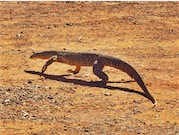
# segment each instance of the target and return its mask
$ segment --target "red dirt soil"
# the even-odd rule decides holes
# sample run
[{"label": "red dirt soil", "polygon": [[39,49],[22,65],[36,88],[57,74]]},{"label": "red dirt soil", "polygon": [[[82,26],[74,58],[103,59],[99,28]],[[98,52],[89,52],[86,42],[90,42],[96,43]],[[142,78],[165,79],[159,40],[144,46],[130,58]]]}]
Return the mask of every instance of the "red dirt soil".
[{"label": "red dirt soil", "polygon": [[[0,2],[0,90],[0,135],[20,135],[28,134],[33,135],[56,134],[95,134],[132,135],[141,134],[152,135],[179,135],[179,47],[179,2],[114,2]],[[126,74],[116,69],[109,67],[105,67],[104,72],[108,73],[109,79],[108,88],[100,87],[91,84],[95,81],[101,81],[92,72],[92,67],[82,67],[79,74],[68,76],[67,70],[71,68],[76,68],[65,64],[55,63],[48,67],[44,75],[40,76],[40,72],[45,60],[33,60],[29,59],[33,52],[45,51],[47,50],[64,50],[77,52],[81,51],[99,53],[109,55],[124,60],[135,68],[141,76],[150,92],[158,102],[157,106],[153,110],[151,101],[133,91],[143,92],[136,82],[131,81],[132,79]]]}]

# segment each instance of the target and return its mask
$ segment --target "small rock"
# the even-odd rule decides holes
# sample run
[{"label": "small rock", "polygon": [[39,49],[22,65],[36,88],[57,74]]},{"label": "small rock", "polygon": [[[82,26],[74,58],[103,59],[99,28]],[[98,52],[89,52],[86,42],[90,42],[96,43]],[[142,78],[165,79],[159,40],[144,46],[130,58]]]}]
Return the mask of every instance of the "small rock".
[{"label": "small rock", "polygon": [[3,101],[5,102],[3,103],[7,103],[11,101],[8,99]]},{"label": "small rock", "polygon": [[52,100],[54,98],[52,96],[48,96],[48,99]]},{"label": "small rock", "polygon": [[11,105],[12,103],[13,102],[9,99],[5,99],[7,100],[2,101],[2,104],[7,105]]},{"label": "small rock", "polygon": [[28,83],[31,84],[33,82],[30,80],[28,80]]},{"label": "small rock", "polygon": [[26,111],[22,110],[24,118],[25,117],[27,117],[29,115]]},{"label": "small rock", "polygon": [[39,85],[34,86],[37,88],[41,88],[41,86]]},{"label": "small rock", "polygon": [[133,109],[133,114],[137,114],[142,113],[141,111]]},{"label": "small rock", "polygon": [[107,92],[105,92],[104,95],[107,96],[111,96],[111,93]]},{"label": "small rock", "polygon": [[9,92],[12,90],[9,88],[6,90]]},{"label": "small rock", "polygon": [[66,26],[72,26],[74,24],[70,23],[66,23]]},{"label": "small rock", "polygon": [[47,86],[43,87],[46,89],[49,89],[49,87]]},{"label": "small rock", "polygon": [[82,39],[81,35],[78,40],[81,40]]},{"label": "small rock", "polygon": [[70,90],[72,93],[76,92],[74,89],[70,88]]},{"label": "small rock", "polygon": [[16,37],[19,38],[23,35],[21,34],[17,34]]},{"label": "small rock", "polygon": [[54,24],[53,26],[56,28],[58,25]]}]

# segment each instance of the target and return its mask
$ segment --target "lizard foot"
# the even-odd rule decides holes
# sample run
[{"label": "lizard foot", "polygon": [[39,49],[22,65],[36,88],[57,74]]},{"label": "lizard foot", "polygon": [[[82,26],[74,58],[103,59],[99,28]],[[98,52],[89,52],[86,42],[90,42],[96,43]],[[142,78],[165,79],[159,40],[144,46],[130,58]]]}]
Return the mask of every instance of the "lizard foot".
[{"label": "lizard foot", "polygon": [[44,73],[47,68],[47,66],[43,66],[41,73]]},{"label": "lizard foot", "polygon": [[75,71],[71,69],[67,70],[67,72],[74,75],[78,73],[78,72]]},{"label": "lizard foot", "polygon": [[102,80],[102,81],[97,82],[102,86],[106,86],[106,84],[107,82]]},{"label": "lizard foot", "polygon": [[105,87],[107,82],[103,81],[90,81],[95,85],[100,86],[104,86]]}]

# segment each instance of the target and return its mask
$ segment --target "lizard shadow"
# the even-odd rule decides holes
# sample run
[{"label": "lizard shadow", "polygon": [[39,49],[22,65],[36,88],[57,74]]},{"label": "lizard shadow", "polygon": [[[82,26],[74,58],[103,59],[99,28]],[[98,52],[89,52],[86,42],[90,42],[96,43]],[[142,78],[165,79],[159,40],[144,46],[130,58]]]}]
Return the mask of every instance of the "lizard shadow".
[{"label": "lizard shadow", "polygon": [[[35,71],[24,70],[24,72],[31,74],[34,74],[45,77],[47,79],[59,81],[63,82],[76,84],[84,86],[88,86],[93,87],[103,88],[111,90],[118,90],[127,92],[134,93],[141,95],[147,98],[149,98],[144,94],[146,93],[142,93],[142,92],[131,89],[125,88],[114,86],[105,85],[100,82],[102,81],[90,82],[86,81],[77,79],[71,79],[64,77],[67,76],[71,76],[69,75],[51,75]],[[126,83],[135,82],[133,81],[127,81],[123,82],[108,82],[111,83]]]}]

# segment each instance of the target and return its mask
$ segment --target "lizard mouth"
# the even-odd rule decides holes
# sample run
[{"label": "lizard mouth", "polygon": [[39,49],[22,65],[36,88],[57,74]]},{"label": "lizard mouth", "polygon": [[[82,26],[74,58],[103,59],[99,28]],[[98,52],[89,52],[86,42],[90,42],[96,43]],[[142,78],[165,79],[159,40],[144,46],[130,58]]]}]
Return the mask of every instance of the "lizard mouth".
[{"label": "lizard mouth", "polygon": [[30,58],[32,59],[36,59],[36,55],[37,56],[35,53],[31,55]]},{"label": "lizard mouth", "polygon": [[30,58],[33,59],[37,59],[38,57],[38,53],[35,53],[31,55]]}]

